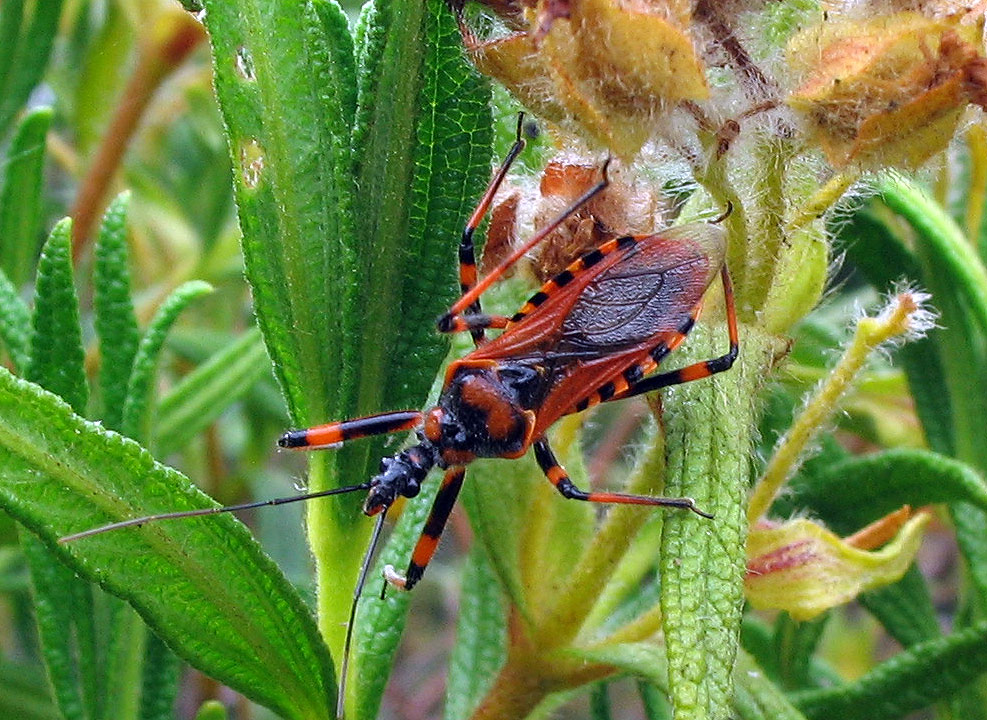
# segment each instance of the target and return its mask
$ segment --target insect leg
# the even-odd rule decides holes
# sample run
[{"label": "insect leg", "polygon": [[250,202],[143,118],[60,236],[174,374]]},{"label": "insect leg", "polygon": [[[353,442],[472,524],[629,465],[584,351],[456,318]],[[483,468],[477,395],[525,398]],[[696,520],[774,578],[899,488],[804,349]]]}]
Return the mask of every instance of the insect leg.
[{"label": "insect leg", "polygon": [[[474,287],[477,281],[477,271],[473,236],[475,231],[488,211],[495,195],[504,180],[509,169],[526,145],[522,135],[524,113],[519,113],[517,120],[516,139],[463,230],[458,252],[460,285],[461,293],[466,294]],[[476,346],[484,342],[483,325],[469,328]],[[478,315],[481,311],[479,296],[465,309],[469,315]]]},{"label": "insect leg", "polygon": [[703,517],[712,518],[709,514],[699,509],[692,498],[675,498],[637,495],[608,492],[588,492],[581,490],[574,485],[565,470],[556,459],[546,439],[542,438],[533,443],[536,460],[548,479],[565,498],[597,503],[657,506],[688,509]]},{"label": "insect leg", "polygon": [[448,324],[439,329],[443,332],[455,332],[472,331],[475,342],[477,331],[482,336],[483,330],[488,328],[497,329],[504,329],[512,319],[505,316],[493,316],[480,313],[473,314],[471,310],[469,314],[451,317]]},{"label": "insect leg", "polygon": [[609,185],[608,170],[611,158],[607,158],[601,169],[601,180],[575,201],[549,224],[516,249],[487,275],[477,282],[454,303],[448,312],[439,318],[437,322],[438,327],[442,332],[451,325],[455,318],[468,310],[490,286],[500,278],[506,270],[525,254],[552,233],[587,202]]},{"label": "insect leg", "polygon": [[737,358],[739,351],[739,337],[733,291],[729,275],[725,265],[720,273],[723,282],[730,347],[726,354],[709,360],[698,362],[676,370],[646,377],[633,384],[625,391],[616,395],[611,399],[623,399],[661,388],[704,378],[729,369]]},{"label": "insect leg", "polygon": [[423,415],[420,410],[388,412],[344,421],[334,422],[306,429],[289,431],[278,440],[278,446],[285,448],[311,450],[336,447],[349,440],[378,435],[410,430],[414,428],[422,421]]},{"label": "insect leg", "polygon": [[409,590],[420,580],[438,545],[439,540],[462,486],[465,474],[465,466],[454,466],[447,470],[421,535],[414,549],[406,574],[401,577],[390,564],[384,570],[387,581],[393,585]]}]

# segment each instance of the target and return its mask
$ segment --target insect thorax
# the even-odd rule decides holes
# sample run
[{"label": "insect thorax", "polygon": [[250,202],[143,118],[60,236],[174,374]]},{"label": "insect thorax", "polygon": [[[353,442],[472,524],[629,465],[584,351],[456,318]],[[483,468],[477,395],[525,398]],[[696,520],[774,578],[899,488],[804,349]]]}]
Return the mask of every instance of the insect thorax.
[{"label": "insect thorax", "polygon": [[426,417],[425,435],[438,446],[442,463],[446,465],[463,464],[477,457],[516,457],[525,452],[530,441],[530,430],[533,423],[533,414],[528,410],[532,393],[539,380],[539,372],[523,365],[512,363],[500,365],[489,363],[474,365],[462,362],[453,368],[438,404]]}]

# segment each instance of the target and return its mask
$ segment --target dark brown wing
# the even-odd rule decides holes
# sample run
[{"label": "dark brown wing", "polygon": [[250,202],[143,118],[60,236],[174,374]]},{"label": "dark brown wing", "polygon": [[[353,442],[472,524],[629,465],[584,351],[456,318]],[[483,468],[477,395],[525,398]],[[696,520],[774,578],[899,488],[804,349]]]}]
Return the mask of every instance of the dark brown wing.
[{"label": "dark brown wing", "polygon": [[544,384],[533,409],[538,416],[536,436],[593,391],[639,361],[654,347],[675,333],[693,312],[723,261],[723,232],[719,227],[700,223],[674,228],[662,234],[615,242],[612,250],[580,270],[581,260],[543,287],[524,308],[530,308],[523,318],[512,324],[497,338],[469,354],[468,359],[518,362],[543,369]]}]

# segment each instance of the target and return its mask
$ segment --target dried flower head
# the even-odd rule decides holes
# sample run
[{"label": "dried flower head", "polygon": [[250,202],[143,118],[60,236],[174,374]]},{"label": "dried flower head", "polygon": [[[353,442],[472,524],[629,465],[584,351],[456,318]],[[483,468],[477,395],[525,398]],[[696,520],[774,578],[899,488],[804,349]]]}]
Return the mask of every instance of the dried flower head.
[{"label": "dried flower head", "polygon": [[863,168],[895,166],[914,169],[945,147],[956,131],[962,112],[970,102],[984,104],[984,59],[977,46],[978,29],[972,25],[961,25],[953,19],[931,19],[913,12],[900,12],[865,21],[829,21],[799,34],[789,43],[789,57],[793,67],[802,69],[807,79],[788,97],[788,104],[803,116],[809,132],[835,168],[853,164]]},{"label": "dried flower head", "polygon": [[690,35],[691,3],[680,0],[661,2],[654,0],[539,0],[534,4],[498,3],[509,26],[523,16],[524,30],[483,42],[462,24],[463,40],[478,69],[501,82],[527,107],[543,118],[597,146],[605,146],[620,157],[631,158],[653,134],[657,117],[683,100],[705,99],[709,92],[704,72]]}]

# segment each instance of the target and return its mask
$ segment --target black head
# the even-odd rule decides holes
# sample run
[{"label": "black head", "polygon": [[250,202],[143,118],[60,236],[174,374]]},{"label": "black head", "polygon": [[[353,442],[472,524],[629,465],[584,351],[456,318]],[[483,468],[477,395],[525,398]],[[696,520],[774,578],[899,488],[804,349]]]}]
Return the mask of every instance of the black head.
[{"label": "black head", "polygon": [[420,444],[407,449],[395,455],[382,458],[379,474],[370,480],[370,489],[363,508],[365,514],[369,516],[374,515],[391,506],[399,496],[410,498],[415,497],[420,491],[421,485],[429,471],[436,463],[437,455],[433,445],[427,440],[423,440]]}]

